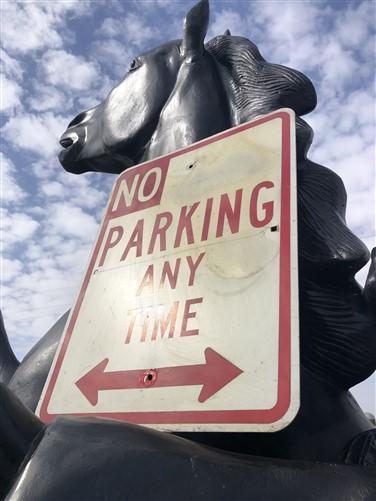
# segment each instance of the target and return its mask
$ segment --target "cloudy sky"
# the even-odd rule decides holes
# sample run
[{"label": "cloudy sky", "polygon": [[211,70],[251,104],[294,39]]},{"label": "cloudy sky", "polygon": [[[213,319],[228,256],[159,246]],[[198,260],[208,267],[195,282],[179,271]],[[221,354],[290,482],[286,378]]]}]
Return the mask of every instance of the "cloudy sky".
[{"label": "cloudy sky", "polygon": [[[194,1],[145,0],[123,1],[13,1],[2,0],[1,39],[1,142],[2,202],[1,206],[2,242],[2,308],[11,343],[18,357],[22,357],[74,301],[114,178],[110,175],[92,173],[76,176],[66,173],[57,161],[58,139],[68,123],[77,113],[98,103],[127,71],[131,60],[140,53],[171,39],[180,38],[182,22],[186,10]],[[374,95],[376,3],[372,1],[231,1],[211,0],[211,20],[208,38],[230,29],[233,35],[246,36],[256,43],[266,60],[300,69],[313,80],[318,94],[318,108],[306,118],[316,132],[310,158],[341,174],[348,192],[348,226],[371,247],[375,245],[375,136]],[[375,380],[374,376],[354,390],[364,410],[375,412]],[[364,268],[357,277],[363,283],[366,272]]]}]

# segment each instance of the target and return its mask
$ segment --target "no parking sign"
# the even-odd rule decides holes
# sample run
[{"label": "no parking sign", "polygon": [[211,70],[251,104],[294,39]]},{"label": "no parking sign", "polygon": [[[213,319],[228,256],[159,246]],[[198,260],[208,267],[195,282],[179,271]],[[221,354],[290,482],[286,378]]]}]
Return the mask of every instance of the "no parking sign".
[{"label": "no parking sign", "polygon": [[72,311],[43,392],[37,411],[45,422],[61,414],[103,416],[142,424],[169,431],[274,431],[289,424],[299,408],[298,310],[297,259],[295,127],[293,111],[283,109],[221,133],[173,153],[127,170],[117,178],[77,301]]}]

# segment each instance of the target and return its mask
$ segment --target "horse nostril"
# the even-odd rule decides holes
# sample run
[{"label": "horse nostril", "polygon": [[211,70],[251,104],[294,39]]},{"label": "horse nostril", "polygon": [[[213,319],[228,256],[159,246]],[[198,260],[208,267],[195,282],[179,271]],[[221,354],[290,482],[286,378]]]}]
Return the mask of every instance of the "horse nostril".
[{"label": "horse nostril", "polygon": [[85,111],[80,113],[68,124],[68,128],[79,124],[87,117],[88,113],[88,111]]},{"label": "horse nostril", "polygon": [[65,148],[69,148],[74,142],[72,138],[64,138],[59,141],[62,147]]},{"label": "horse nostril", "polygon": [[77,133],[69,131],[65,131],[61,137],[59,141],[60,145],[64,148],[67,149],[69,148],[80,139]]}]

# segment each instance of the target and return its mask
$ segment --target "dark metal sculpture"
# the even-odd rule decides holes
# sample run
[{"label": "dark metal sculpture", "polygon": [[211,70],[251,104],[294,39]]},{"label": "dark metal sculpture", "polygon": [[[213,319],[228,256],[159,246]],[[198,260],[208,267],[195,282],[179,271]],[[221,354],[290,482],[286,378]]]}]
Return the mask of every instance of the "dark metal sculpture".
[{"label": "dark metal sculpture", "polygon": [[[376,496],[376,472],[371,465],[376,463],[376,431],[347,390],[370,375],[376,367],[376,252],[372,253],[372,264],[364,290],[355,282],[354,275],[369,259],[368,249],[345,225],[346,193],[341,179],[330,170],[309,160],[306,155],[313,136],[311,128],[299,117],[315,108],[316,96],[312,83],[302,74],[289,68],[265,62],[253,42],[226,32],[203,45],[209,18],[208,1],[202,0],[186,15],[183,39],[171,42],[135,58],[127,75],[100,105],[77,115],[61,138],[63,150],[58,157],[66,170],[77,174],[88,171],[120,172],[131,165],[165,154],[221,131],[282,107],[292,108],[297,113],[300,314],[301,336],[301,408],[295,420],[285,429],[276,433],[180,433],[194,442],[133,426],[104,420],[61,418],[45,428],[15,399],[14,394],[30,409],[35,409],[66,319],[62,317],[18,367],[2,330],[0,373],[12,392],[2,386],[2,406],[0,410],[0,442],[11,433],[0,455],[5,485],[9,486],[15,469],[30,446],[29,456],[8,499],[179,499],[348,499],[366,500]],[[19,455],[11,458],[19,436],[25,437]],[[314,460],[338,463],[334,465],[313,465]],[[222,450],[216,451],[193,442],[214,446]],[[364,466],[344,466],[339,463],[359,464]],[[68,463],[60,469],[62,456]],[[142,479],[148,476],[148,486]]]}]

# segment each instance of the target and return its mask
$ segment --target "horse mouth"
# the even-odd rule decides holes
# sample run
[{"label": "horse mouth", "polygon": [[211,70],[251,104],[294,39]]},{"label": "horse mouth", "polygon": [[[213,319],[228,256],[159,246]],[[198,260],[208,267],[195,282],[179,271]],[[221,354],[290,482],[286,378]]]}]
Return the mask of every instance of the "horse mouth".
[{"label": "horse mouth", "polygon": [[85,147],[85,140],[83,136],[79,136],[76,132],[65,132],[61,137],[59,141],[62,148],[58,155],[59,160],[64,169],[69,172],[76,174],[80,174],[91,171],[104,172],[118,174],[122,172],[126,169],[134,165],[134,161],[130,157],[123,155],[101,151],[91,155],[82,157],[82,152]]},{"label": "horse mouth", "polygon": [[73,139],[69,138],[67,138],[59,141],[62,147],[66,149],[67,149],[74,143]]}]

